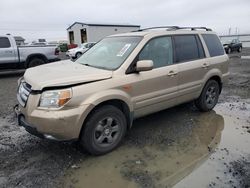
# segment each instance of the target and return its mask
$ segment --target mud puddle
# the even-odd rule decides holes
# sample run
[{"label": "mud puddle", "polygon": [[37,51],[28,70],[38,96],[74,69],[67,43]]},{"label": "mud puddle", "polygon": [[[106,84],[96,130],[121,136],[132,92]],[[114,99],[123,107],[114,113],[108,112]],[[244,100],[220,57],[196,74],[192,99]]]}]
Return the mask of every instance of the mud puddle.
[{"label": "mud puddle", "polygon": [[223,114],[225,127],[222,133],[222,138],[220,143],[213,154],[196,170],[184,179],[174,186],[175,188],[196,187],[219,187],[223,188],[240,187],[249,188],[250,186],[250,119],[250,103],[240,102],[236,102],[232,103],[225,103],[221,104],[216,107],[216,112],[219,114]]},{"label": "mud puddle", "polygon": [[135,121],[133,128],[120,148],[106,155],[98,157],[90,156],[82,162],[73,166],[68,172],[64,180],[63,187],[108,187],[121,188],[129,187],[133,188],[138,187],[171,187],[207,160],[220,142],[221,138],[221,134],[224,128],[224,117],[214,112],[202,113],[191,110],[187,110],[187,106],[183,106],[164,111]]}]

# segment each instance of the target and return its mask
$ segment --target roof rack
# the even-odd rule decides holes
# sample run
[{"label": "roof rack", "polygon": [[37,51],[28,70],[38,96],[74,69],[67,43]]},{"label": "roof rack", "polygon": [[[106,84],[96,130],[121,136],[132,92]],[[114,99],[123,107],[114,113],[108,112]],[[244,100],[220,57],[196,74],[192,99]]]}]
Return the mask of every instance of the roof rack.
[{"label": "roof rack", "polygon": [[199,29],[203,29],[207,31],[212,31],[212,29],[205,27],[180,27],[177,29],[191,29],[192,31],[195,30]]},{"label": "roof rack", "polygon": [[134,31],[131,32],[138,32],[147,30],[158,29],[165,29],[165,27],[167,31],[175,30],[184,29],[191,29],[192,31],[195,30],[199,29],[203,29],[207,31],[212,31],[212,29],[205,27],[187,27],[171,26],[160,26],[156,27],[152,27],[141,29]]},{"label": "roof rack", "polygon": [[176,29],[180,27],[177,26],[160,26],[156,27],[150,27],[137,30],[131,32],[138,32],[147,30],[158,29],[165,29],[163,28],[170,29]]}]

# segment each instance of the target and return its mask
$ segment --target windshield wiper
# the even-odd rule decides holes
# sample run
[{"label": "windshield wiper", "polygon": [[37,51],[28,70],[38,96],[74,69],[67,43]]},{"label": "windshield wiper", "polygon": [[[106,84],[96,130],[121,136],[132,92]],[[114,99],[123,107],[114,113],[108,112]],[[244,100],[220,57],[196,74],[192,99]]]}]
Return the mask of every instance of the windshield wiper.
[{"label": "windshield wiper", "polygon": [[109,70],[111,69],[105,67],[92,65],[86,63],[82,64],[81,63],[79,64],[83,65],[96,68],[100,69]]},{"label": "windshield wiper", "polygon": [[83,64],[79,63],[82,65],[88,66],[92,66],[90,65],[86,63],[87,64]]}]

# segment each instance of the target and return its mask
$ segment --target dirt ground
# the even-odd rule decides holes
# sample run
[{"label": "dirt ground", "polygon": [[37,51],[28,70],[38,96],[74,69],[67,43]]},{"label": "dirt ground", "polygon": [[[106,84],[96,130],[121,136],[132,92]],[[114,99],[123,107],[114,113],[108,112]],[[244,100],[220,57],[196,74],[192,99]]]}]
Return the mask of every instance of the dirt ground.
[{"label": "dirt ground", "polygon": [[42,140],[31,135],[22,128],[17,126],[16,120],[13,111],[13,106],[17,103],[16,98],[17,80],[21,74],[0,77],[0,183],[0,187],[89,187],[93,188],[104,187],[142,187],[173,187],[177,188],[192,187],[250,187],[250,59],[242,59],[239,55],[250,55],[250,49],[245,49],[241,54],[232,54],[229,62],[230,70],[230,76],[229,83],[224,86],[219,102],[213,111],[206,113],[201,113],[196,110],[192,103],[185,104],[136,120],[132,129],[127,135],[121,146],[116,150],[106,155],[98,157],[93,157],[82,151],[77,143],[59,142]]}]

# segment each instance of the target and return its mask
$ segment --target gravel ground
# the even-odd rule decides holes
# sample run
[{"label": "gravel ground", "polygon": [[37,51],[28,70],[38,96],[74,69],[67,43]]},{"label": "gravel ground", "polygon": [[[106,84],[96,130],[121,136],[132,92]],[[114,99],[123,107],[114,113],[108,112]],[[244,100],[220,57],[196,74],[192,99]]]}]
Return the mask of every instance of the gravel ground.
[{"label": "gravel ground", "polygon": [[[235,114],[240,114],[231,121],[242,121],[240,130],[250,138],[250,119],[249,115],[250,95],[250,60],[243,60],[238,57],[239,54],[232,54],[230,61],[230,77],[229,82],[224,88],[215,111],[209,114],[203,115],[193,108],[192,104],[186,104],[145,117],[135,121],[133,129],[127,136],[121,148],[102,158],[97,158],[90,156],[83,151],[81,149],[77,143],[60,143],[46,140],[42,140],[29,134],[22,128],[16,126],[16,120],[13,111],[13,106],[17,103],[16,98],[17,81],[21,74],[0,77],[0,92],[1,96],[0,117],[0,187],[81,187],[81,177],[85,177],[85,182],[91,179],[90,174],[96,174],[111,160],[111,165],[115,164],[118,157],[123,156],[121,161],[117,161],[117,165],[114,166],[115,178],[117,174],[124,179],[116,184],[123,185],[127,183],[125,187],[160,187],[159,181],[170,173],[174,172],[177,167],[182,165],[182,161],[192,161],[197,154],[190,153],[192,149],[198,147],[199,153],[204,152],[212,153],[214,151],[221,154],[217,149],[223,149],[222,156],[225,157],[230,147],[225,149],[218,147],[219,142],[212,146],[208,145],[213,141],[215,134],[219,134],[219,139],[227,130],[216,125],[215,130],[208,139],[206,136],[211,132],[211,124],[206,127],[200,125],[206,122],[222,122],[222,115],[216,115],[217,111],[222,114],[228,115],[229,118]],[[242,187],[249,187],[250,172],[250,153],[249,149],[245,152],[241,152],[238,158],[233,159],[231,158],[225,162],[218,160],[216,164],[220,164],[225,166],[232,182],[228,184],[228,179],[221,176],[215,177],[205,185],[208,187],[227,187],[223,185]],[[164,173],[151,168],[150,164],[162,166],[174,170]],[[191,171],[179,178],[175,178],[169,183],[163,184],[172,186],[185,176],[191,173],[191,175],[196,172]],[[79,174],[87,172],[80,171],[87,168],[90,172],[81,176],[74,175],[76,171]],[[243,54],[250,55],[250,49],[244,49]],[[100,176],[99,183],[105,185],[105,183]],[[191,183],[185,185],[194,185],[193,188],[200,184]],[[161,156],[167,156],[169,161],[167,161]],[[213,168],[208,172],[213,176]],[[111,187],[118,187],[111,183]],[[198,142],[196,135],[200,136]],[[156,155],[150,150],[155,150]],[[94,175],[93,181],[97,182]],[[91,180],[89,185],[94,185]],[[98,160],[101,166],[97,166]],[[159,160],[161,163],[154,163]],[[170,125],[168,127],[164,126],[166,124]],[[237,129],[232,129],[232,131],[237,131]],[[167,163],[169,166],[162,165]],[[174,163],[176,166],[170,166]],[[205,147],[199,147],[201,145]]]}]

